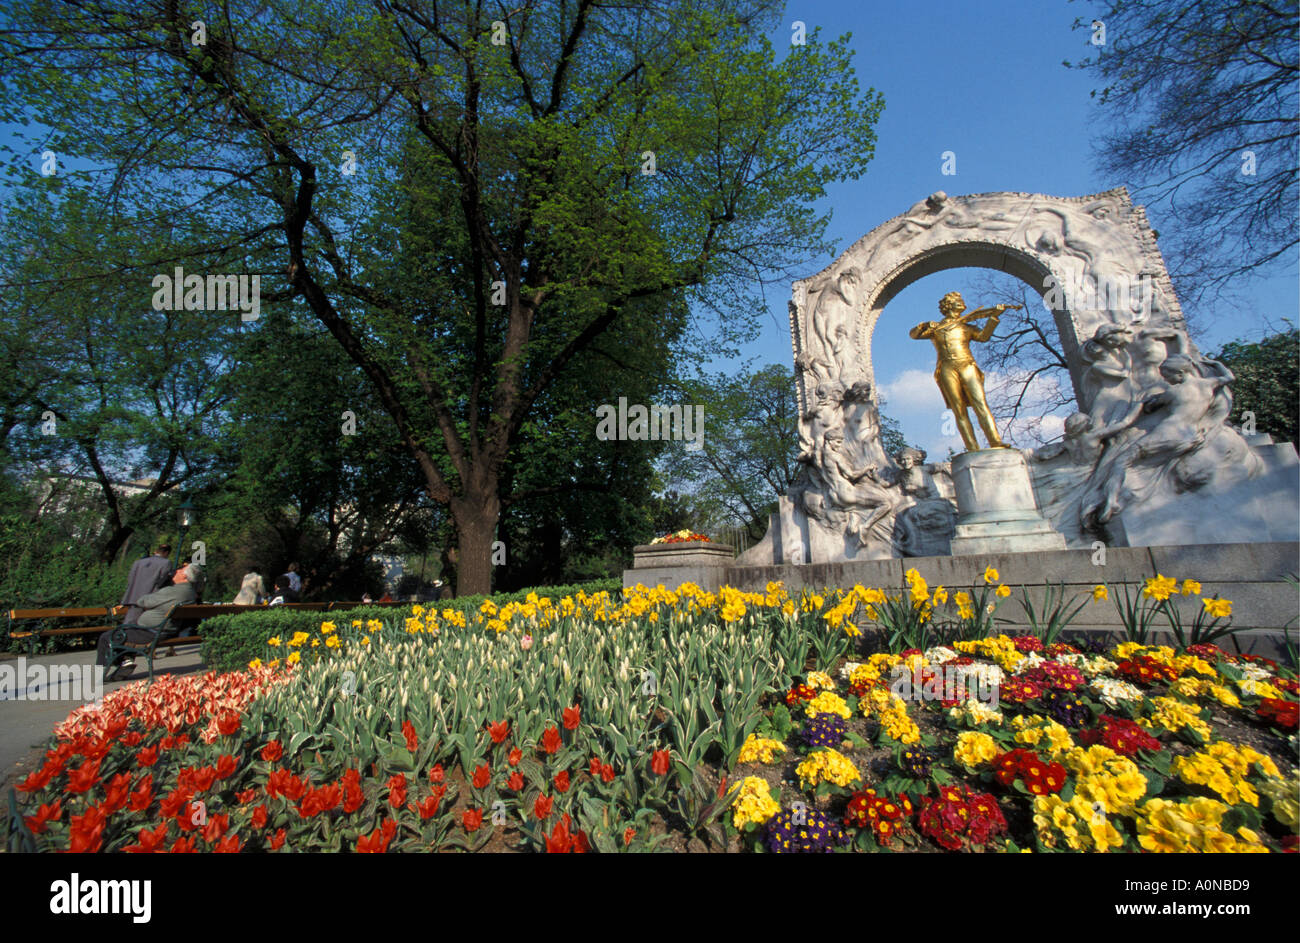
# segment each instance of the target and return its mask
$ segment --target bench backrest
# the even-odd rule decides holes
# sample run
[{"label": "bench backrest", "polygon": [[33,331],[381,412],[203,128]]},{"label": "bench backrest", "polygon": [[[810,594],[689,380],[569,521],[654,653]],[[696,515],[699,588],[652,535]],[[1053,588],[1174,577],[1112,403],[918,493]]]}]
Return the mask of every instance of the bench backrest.
[{"label": "bench backrest", "polygon": [[101,617],[112,614],[113,607],[97,606],[94,607],[34,609],[12,609],[8,612],[10,620],[25,619]]}]

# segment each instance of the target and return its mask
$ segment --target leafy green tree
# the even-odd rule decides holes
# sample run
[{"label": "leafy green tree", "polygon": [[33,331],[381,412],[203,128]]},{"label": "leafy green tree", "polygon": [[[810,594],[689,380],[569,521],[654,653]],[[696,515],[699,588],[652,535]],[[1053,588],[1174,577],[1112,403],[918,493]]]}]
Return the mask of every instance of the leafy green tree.
[{"label": "leafy green tree", "polygon": [[1234,401],[1230,422],[1240,425],[1246,422],[1245,413],[1253,414],[1255,431],[1272,435],[1276,441],[1287,441],[1300,444],[1300,331],[1292,327],[1289,331],[1274,333],[1257,342],[1238,340],[1225,345],[1221,351],[1213,356],[1232,370],[1236,378],[1232,386]]},{"label": "leafy green tree", "polygon": [[[754,542],[762,538],[780,496],[784,496],[803,470],[797,459],[799,418],[792,370],[780,365],[768,365],[755,370],[720,375],[686,385],[688,399],[704,408],[705,432],[700,449],[692,449],[688,443],[675,442],[662,464],[675,495],[687,497],[687,526],[701,531],[740,526]],[[907,444],[896,421],[881,413],[881,442],[890,455]]]},{"label": "leafy green tree", "polygon": [[[267,290],[298,298],[369,380],[435,502],[445,506],[457,529],[460,592],[487,591],[506,466],[540,400],[577,358],[622,319],[649,314],[679,291],[729,311],[726,327],[743,332],[751,281],[823,249],[825,217],[810,209],[832,181],[860,176],[872,154],[880,97],[859,92],[845,40],[823,42],[815,33],[779,57],[762,35],[777,11],[764,0],[595,2],[428,2],[374,6],[346,1],[319,7],[278,0],[228,4],[202,24],[172,0],[93,0],[66,6],[19,0],[0,13],[0,120],[40,122],[40,144],[110,172],[92,184],[124,206],[147,205],[267,278]],[[414,219],[445,240],[416,267],[393,268]],[[403,167],[417,155],[428,174],[418,186]],[[410,290],[415,279],[432,288],[436,305]]]},{"label": "leafy green tree", "polygon": [[[85,191],[38,187],[21,193],[7,205],[0,240],[8,247],[0,260],[0,280],[9,303],[0,319],[0,350],[19,380],[4,396],[4,458],[16,475],[32,483],[88,480],[97,491],[105,521],[103,533],[86,534],[106,563],[120,555],[135,532],[160,527],[174,505],[173,497],[179,488],[202,489],[220,475],[215,439],[227,395],[219,381],[230,365],[229,352],[239,320],[197,312],[152,310],[149,277],[136,271],[132,258],[141,250],[161,256],[179,249],[147,221],[135,217],[125,229],[113,229]],[[147,476],[144,490],[124,491],[122,481]]]},{"label": "leafy green tree", "polygon": [[236,348],[238,367],[225,377],[230,391],[229,420],[222,430],[222,442],[233,471],[221,487],[208,496],[201,519],[205,534],[212,534],[213,577],[236,587],[247,568],[257,567],[271,579],[293,561],[298,562],[313,598],[351,598],[378,587],[378,579],[368,562],[373,555],[399,541],[408,552],[427,551],[433,534],[418,468],[398,440],[363,375],[317,327],[295,324],[289,315],[274,312],[257,331],[241,338]]}]

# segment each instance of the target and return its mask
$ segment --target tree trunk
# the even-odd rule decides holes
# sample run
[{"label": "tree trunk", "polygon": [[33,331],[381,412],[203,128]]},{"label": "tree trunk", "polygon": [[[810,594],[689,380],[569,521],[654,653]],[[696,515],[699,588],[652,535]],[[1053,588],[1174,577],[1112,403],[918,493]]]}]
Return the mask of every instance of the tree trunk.
[{"label": "tree trunk", "polygon": [[479,493],[453,498],[450,503],[450,511],[457,530],[458,552],[456,571],[456,592],[458,596],[490,593],[492,580],[492,546],[500,511],[500,502],[494,487],[482,489]]},{"label": "tree trunk", "polygon": [[101,551],[100,558],[105,564],[110,564],[117,558],[119,553],[134,533],[134,527],[127,525],[121,525],[113,527],[113,532]]}]

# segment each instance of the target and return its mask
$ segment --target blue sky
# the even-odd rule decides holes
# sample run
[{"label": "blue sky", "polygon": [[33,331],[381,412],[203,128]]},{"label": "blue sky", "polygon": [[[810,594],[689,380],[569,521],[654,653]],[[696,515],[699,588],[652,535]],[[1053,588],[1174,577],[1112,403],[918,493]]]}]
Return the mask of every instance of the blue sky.
[{"label": "blue sky", "polygon": [[[835,208],[828,234],[839,253],[859,237],[936,190],[957,194],[1010,190],[1077,196],[1135,182],[1098,176],[1091,153],[1102,116],[1088,96],[1095,83],[1092,73],[1063,67],[1062,60],[1079,61],[1089,53],[1088,31],[1070,29],[1076,17],[1092,19],[1094,4],[1061,0],[999,0],[990,4],[962,0],[919,0],[881,4],[849,0],[795,0],[786,6],[785,27],[772,33],[773,42],[789,43],[790,23],[799,19],[833,37],[851,31],[858,81],[883,93],[885,103],[875,155],[863,178],[830,187],[826,203]],[[940,295],[984,278],[975,270],[947,270],[916,282],[891,302],[876,328],[873,355],[877,378],[888,400],[887,411],[901,422],[905,436],[941,459],[960,440],[942,436],[938,417],[944,409],[932,379],[933,353],[930,345],[908,339],[906,332],[914,323],[934,317]],[[1259,337],[1269,320],[1296,319],[1300,286],[1293,268],[1250,284],[1241,293],[1244,304],[1225,311],[1187,309],[1196,343],[1206,351],[1238,337]],[[760,336],[741,351],[756,363],[792,364],[786,305],[789,292],[771,290]],[[957,154],[957,174],[941,174],[941,154],[949,149]],[[1148,206],[1149,217],[1158,232],[1169,224],[1161,206]],[[813,275],[834,257],[808,259],[802,275]]]}]

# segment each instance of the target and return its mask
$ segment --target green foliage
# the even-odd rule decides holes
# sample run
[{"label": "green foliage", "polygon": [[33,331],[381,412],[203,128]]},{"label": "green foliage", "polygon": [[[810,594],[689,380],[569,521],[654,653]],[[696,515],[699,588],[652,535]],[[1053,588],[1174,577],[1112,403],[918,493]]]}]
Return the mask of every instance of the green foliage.
[{"label": "green foliage", "polygon": [[[1076,605],[1071,609],[1066,599],[1064,584],[1054,585],[1048,584],[1043,587],[1043,600],[1041,606],[1035,606],[1026,587],[1021,587],[1021,602],[1030,633],[1042,641],[1045,646],[1054,644],[1080,611],[1088,605],[1091,594],[1084,592]],[[1014,621],[1007,619],[998,619],[1003,622]]]},{"label": "green foliage", "polygon": [[[100,560],[93,545],[71,538],[47,520],[30,521],[21,513],[0,513],[0,609],[71,608],[114,605],[121,599],[132,560],[107,565]],[[96,639],[93,635],[40,638],[36,642],[36,651],[41,652],[82,648]],[[108,624],[103,616],[83,622],[72,620],[21,623],[23,629],[36,629]],[[30,639],[9,640],[6,634],[5,647],[11,651],[29,651]]]},{"label": "green foliage", "polygon": [[1300,444],[1300,330],[1294,329],[1274,334],[1256,342],[1237,341],[1227,344],[1214,358],[1225,364],[1236,376],[1232,385],[1233,407],[1230,419],[1234,424],[1242,425],[1244,413],[1253,413],[1255,431],[1271,434],[1276,441],[1287,441]]},{"label": "green foliage", "polygon": [[[365,621],[375,619],[382,621],[388,630],[399,630],[412,612],[412,607],[385,607],[364,606],[351,609],[326,612],[282,609],[278,607],[219,616],[204,621],[197,630],[203,639],[199,655],[212,670],[227,671],[245,668],[253,659],[266,656],[266,639],[279,635],[284,641],[298,631],[315,633],[324,621],[342,626],[358,619]],[[622,587],[620,580],[604,580],[583,584],[534,588],[513,593],[488,596],[476,595],[422,604],[428,609],[450,609],[468,614],[476,611],[489,597],[499,606],[511,602],[523,602],[530,592],[553,600],[582,591],[590,595],[604,591],[616,596]]]},{"label": "green foliage", "polygon": [[410,613],[407,608],[366,606],[354,609],[326,612],[283,609],[277,606],[266,609],[213,617],[202,622],[197,630],[203,640],[200,649],[200,657],[208,668],[219,671],[230,671],[246,668],[251,661],[266,651],[266,639],[279,635],[286,640],[296,632],[317,632],[323,622],[341,623],[355,619],[380,619],[391,625],[400,623],[397,613],[403,618]]}]

